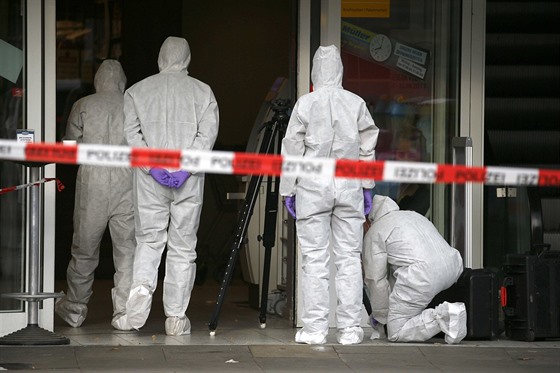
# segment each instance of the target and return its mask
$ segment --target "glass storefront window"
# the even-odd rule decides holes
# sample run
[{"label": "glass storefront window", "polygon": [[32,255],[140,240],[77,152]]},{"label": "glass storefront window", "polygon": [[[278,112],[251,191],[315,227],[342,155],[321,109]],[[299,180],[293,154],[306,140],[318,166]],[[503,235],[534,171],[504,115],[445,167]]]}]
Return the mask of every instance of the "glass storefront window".
[{"label": "glass storefront window", "polygon": [[110,58],[119,60],[121,56],[122,0],[91,1],[83,1],[78,4],[71,0],[57,0],[57,21],[56,25],[57,41],[56,59],[57,89],[57,129],[56,133],[57,141],[61,140],[64,135],[67,118],[74,103],[81,97],[94,93],[93,80],[95,73],[103,60]]},{"label": "glass storefront window", "polygon": [[[458,122],[456,105],[459,58],[459,18],[458,3],[438,0],[415,1],[405,0],[389,0],[361,1],[341,0],[341,49],[345,72],[343,86],[364,98],[380,131],[376,152],[378,160],[417,162],[447,162],[450,155],[449,149],[450,139],[457,134]],[[434,186],[427,184],[405,184],[377,182],[377,193],[389,196],[395,200],[402,209],[414,210],[426,216],[433,215]]]},{"label": "glass storefront window", "polygon": [[[0,0],[0,138],[5,139],[16,140],[17,131],[24,128],[24,119],[23,115],[25,102],[24,95],[25,79],[23,66],[25,56],[24,15],[23,2],[18,0]],[[24,291],[24,273],[25,231],[24,227],[25,211],[25,193],[20,190],[11,192],[0,195],[0,294],[13,293],[20,293]],[[24,178],[23,166],[10,161],[0,161],[0,188],[6,188],[23,184]],[[23,311],[23,303],[16,299],[0,297],[0,312],[14,312]]]},{"label": "glass storefront window", "polygon": [[[120,60],[122,55],[122,38],[123,0],[107,0],[101,1],[89,0],[77,2],[73,0],[57,0],[56,5],[56,134],[56,141],[61,141],[65,134],[68,117],[75,102],[81,98],[94,93],[94,76],[102,61],[109,58]],[[57,176],[66,186],[65,192],[56,196],[56,245],[61,248],[69,248],[72,243],[73,228],[71,216],[67,211],[73,211],[77,169],[76,165],[57,164]],[[57,258],[55,271],[57,279],[65,279],[66,267],[70,258],[70,252],[66,249],[57,250]],[[112,272],[112,254],[110,250],[101,250],[101,263],[96,274]],[[103,240],[103,247],[110,246],[108,231]]]}]

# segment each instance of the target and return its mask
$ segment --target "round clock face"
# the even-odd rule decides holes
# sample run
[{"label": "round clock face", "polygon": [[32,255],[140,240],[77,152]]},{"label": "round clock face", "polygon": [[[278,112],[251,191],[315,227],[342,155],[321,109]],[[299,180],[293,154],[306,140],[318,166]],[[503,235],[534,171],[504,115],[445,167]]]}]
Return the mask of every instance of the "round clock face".
[{"label": "round clock face", "polygon": [[387,60],[390,56],[392,52],[392,45],[390,39],[385,35],[381,34],[377,34],[371,39],[369,48],[370,50],[370,54],[374,60],[381,62]]}]

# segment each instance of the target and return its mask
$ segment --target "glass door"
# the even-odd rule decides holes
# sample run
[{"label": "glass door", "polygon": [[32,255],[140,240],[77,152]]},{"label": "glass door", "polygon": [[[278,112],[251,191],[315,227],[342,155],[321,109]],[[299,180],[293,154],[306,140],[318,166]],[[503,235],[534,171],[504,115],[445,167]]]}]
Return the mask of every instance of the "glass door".
[{"label": "glass door", "polygon": [[[410,162],[449,163],[451,139],[458,133],[458,91],[460,16],[460,3],[436,0],[417,1],[403,0],[361,1],[341,0],[341,50],[345,71],[343,84],[345,88],[361,96],[369,105],[371,113],[380,131],[376,151],[377,159]],[[426,216],[436,223],[442,234],[447,234],[449,227],[446,223],[448,192],[445,186],[421,184],[379,182],[376,188],[378,194],[389,196],[398,203],[401,209],[412,210]]]},{"label": "glass door", "polygon": [[[33,135],[33,142],[54,142],[54,101],[53,97],[54,87],[54,0],[0,0],[0,139],[15,140],[24,130]],[[0,295],[26,292],[28,288],[29,232],[29,187],[0,195]],[[54,185],[39,185],[42,202],[40,208],[41,232],[40,236],[41,262],[39,274],[39,292],[52,292],[54,285],[53,277],[54,269]],[[28,319],[26,302],[13,298],[0,296],[0,337],[26,327]],[[29,168],[14,162],[0,160],[0,188],[7,188],[31,182]],[[41,301],[38,313],[40,327],[53,330],[53,298]],[[54,177],[54,164],[39,168],[39,177]]]},{"label": "glass door", "polygon": [[[380,131],[376,151],[377,159],[410,162],[452,163],[451,139],[459,134],[459,89],[461,41],[461,2],[446,0],[311,0],[300,2],[300,37],[298,41],[298,97],[308,92],[310,84],[311,60],[318,46],[333,44],[339,46],[344,64],[343,88],[360,95],[368,104],[371,114]],[[449,185],[392,183],[377,181],[376,192],[393,198],[402,208],[416,211],[428,217],[445,237],[449,239],[451,203]],[[296,325],[300,326],[301,290],[297,288]],[[331,310],[335,306],[333,289],[331,295]],[[298,265],[297,279],[301,275],[301,268]],[[363,325],[368,320],[364,311]],[[328,323],[334,327],[334,317]],[[333,267],[330,278],[334,277]]]},{"label": "glass door", "polygon": [[[0,49],[0,138],[15,140],[17,132],[25,127],[24,122],[24,89],[25,79],[23,70],[25,45],[24,32],[23,2],[17,1],[1,0],[0,5]],[[23,292],[25,287],[25,249],[25,194],[18,191],[0,194],[0,294]],[[0,188],[4,188],[24,184],[24,167],[14,162],[0,160]],[[0,314],[15,314],[24,312],[24,303],[11,298],[0,297]],[[10,324],[2,322],[1,332]]]}]

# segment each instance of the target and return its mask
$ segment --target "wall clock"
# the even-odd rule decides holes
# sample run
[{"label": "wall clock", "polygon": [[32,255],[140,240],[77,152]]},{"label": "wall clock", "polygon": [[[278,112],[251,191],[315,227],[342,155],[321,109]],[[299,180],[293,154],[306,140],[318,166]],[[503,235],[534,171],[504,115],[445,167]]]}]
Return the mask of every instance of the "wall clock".
[{"label": "wall clock", "polygon": [[392,50],[392,44],[390,38],[383,34],[377,34],[371,39],[369,48],[370,54],[375,61],[382,62],[387,60],[391,56]]}]

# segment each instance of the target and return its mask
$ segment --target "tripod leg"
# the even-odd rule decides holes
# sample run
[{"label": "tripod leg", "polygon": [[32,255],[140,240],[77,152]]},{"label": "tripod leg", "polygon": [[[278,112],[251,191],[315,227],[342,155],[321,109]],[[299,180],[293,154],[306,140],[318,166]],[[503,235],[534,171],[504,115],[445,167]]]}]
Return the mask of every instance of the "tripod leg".
[{"label": "tripod leg", "polygon": [[269,177],[267,183],[267,192],[265,212],[265,218],[263,238],[263,245],[265,249],[265,254],[261,294],[261,299],[259,320],[263,329],[266,325],[266,320],[270,271],[271,264],[272,250],[275,244],[276,234],[276,226],[278,203],[278,194],[279,178],[275,177],[273,178]]},{"label": "tripod leg", "polygon": [[[215,335],[218,320],[225,297],[226,290],[230,285],[237,256],[247,232],[248,225],[253,212],[256,200],[262,180],[262,175],[252,175],[246,196],[239,218],[235,238],[231,248],[230,257],[225,271],[224,276],[216,304],[209,323],[210,335]],[[273,146],[273,134],[276,128],[275,124],[274,126],[267,126],[261,144],[260,153],[268,154]]]},{"label": "tripod leg", "polygon": [[[272,177],[268,177],[267,188],[266,211],[263,238],[263,245],[265,249],[265,254],[262,283],[260,313],[259,318],[261,328],[266,328],[266,320],[268,297],[268,292],[272,252],[272,248],[275,246],[276,236],[278,205],[280,177],[276,176]],[[273,134],[276,142],[276,152],[280,153],[282,141],[285,131],[284,127],[280,125]]]}]

